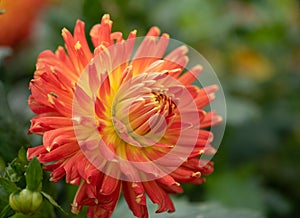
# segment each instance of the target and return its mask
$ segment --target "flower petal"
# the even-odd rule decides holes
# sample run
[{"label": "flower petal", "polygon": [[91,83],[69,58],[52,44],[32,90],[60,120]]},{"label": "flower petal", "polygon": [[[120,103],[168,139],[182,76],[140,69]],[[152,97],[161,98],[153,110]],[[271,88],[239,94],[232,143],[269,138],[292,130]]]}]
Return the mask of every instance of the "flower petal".
[{"label": "flower petal", "polygon": [[125,199],[127,202],[129,207],[132,211],[135,216],[141,218],[148,218],[148,212],[146,204],[146,199],[144,194],[144,190],[142,187],[142,186],[137,183],[127,182],[122,182],[122,186],[123,192]]},{"label": "flower petal", "polygon": [[174,206],[171,199],[169,197],[167,193],[160,187],[159,187],[155,181],[147,181],[149,182],[144,182],[143,185],[147,194],[152,201],[153,203],[157,203],[158,204],[158,208],[156,212],[156,213],[160,213],[166,211],[170,212],[174,212],[175,210]]}]

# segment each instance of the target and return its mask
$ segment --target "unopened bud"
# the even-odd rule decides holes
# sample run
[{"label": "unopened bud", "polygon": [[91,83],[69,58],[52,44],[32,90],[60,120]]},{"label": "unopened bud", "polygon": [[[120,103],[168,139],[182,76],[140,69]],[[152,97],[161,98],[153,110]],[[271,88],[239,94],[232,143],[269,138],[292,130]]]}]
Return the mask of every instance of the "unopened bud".
[{"label": "unopened bud", "polygon": [[26,215],[31,215],[35,213],[40,207],[41,206],[43,201],[43,197],[41,193],[39,192],[34,192],[27,189],[24,189],[19,192],[11,193],[9,197],[9,204],[14,211],[22,213]]}]

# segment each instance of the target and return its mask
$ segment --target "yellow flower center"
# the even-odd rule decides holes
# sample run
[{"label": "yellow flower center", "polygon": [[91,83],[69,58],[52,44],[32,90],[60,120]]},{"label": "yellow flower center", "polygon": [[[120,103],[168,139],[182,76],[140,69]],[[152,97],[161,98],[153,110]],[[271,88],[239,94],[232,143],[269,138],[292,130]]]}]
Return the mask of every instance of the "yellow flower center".
[{"label": "yellow flower center", "polygon": [[127,143],[133,145],[140,147],[145,147],[150,146],[158,142],[162,139],[167,128],[174,115],[174,113],[176,106],[171,97],[167,95],[166,91],[161,90],[157,91],[150,90],[131,99],[126,98],[119,101],[115,101],[113,107],[112,115],[114,127],[116,132],[121,139]]}]

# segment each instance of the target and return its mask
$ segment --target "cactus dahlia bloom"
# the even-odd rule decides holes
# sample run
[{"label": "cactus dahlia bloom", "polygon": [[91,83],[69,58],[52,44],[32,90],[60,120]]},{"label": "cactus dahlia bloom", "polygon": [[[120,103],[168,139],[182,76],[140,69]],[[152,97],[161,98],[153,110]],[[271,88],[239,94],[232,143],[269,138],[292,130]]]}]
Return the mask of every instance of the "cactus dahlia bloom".
[{"label": "cactus dahlia bloom", "polygon": [[212,140],[211,127],[222,121],[215,111],[205,112],[203,108],[210,104],[218,87],[214,85],[200,88],[192,84],[203,69],[199,64],[186,71],[188,49],[183,45],[169,52],[165,52],[170,40],[167,34],[160,35],[160,30],[156,27],[151,28],[139,46],[135,48],[136,31],[131,31],[125,40],[120,32],[112,32],[112,22],[109,15],[104,15],[100,24],[95,25],[90,32],[92,42],[95,49],[91,51],[86,40],[83,21],[77,21],[73,35],[66,29],[61,30],[66,50],[60,46],[55,53],[44,51],[39,55],[33,80],[30,83],[31,94],[29,98],[29,106],[37,116],[32,119],[29,132],[43,136],[43,145],[28,149],[28,158],[38,157],[39,161],[45,165],[45,169],[51,171],[51,180],[56,182],[65,177],[67,183],[79,186],[72,205],[72,213],[79,213],[83,206],[88,206],[87,217],[110,217],[122,193],[134,215],[138,217],[147,217],[146,196],[154,203],[158,204],[157,212],[173,212],[175,209],[169,194],[182,192],[181,183],[201,184],[205,180],[204,176],[213,172],[213,163],[199,158],[204,154],[212,154],[216,150],[209,144]]}]

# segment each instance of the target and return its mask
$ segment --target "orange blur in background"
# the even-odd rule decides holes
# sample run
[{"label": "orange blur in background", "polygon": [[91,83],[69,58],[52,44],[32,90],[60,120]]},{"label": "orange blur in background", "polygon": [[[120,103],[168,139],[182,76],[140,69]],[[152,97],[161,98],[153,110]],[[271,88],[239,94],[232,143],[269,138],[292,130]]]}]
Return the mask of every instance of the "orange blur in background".
[{"label": "orange blur in background", "polygon": [[47,3],[47,0],[0,0],[0,8],[1,12],[0,17],[0,46],[4,46],[15,47],[19,45],[23,42],[27,40],[30,35],[32,29],[40,13]]}]

